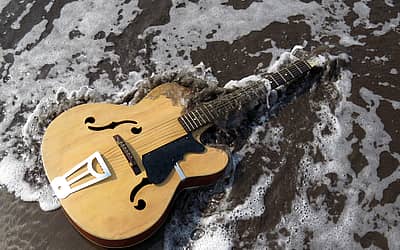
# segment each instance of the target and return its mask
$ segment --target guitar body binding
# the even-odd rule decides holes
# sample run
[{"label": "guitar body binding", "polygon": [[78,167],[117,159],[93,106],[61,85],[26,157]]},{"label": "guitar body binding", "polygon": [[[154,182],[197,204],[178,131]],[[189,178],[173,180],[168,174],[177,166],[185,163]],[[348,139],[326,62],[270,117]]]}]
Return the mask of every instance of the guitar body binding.
[{"label": "guitar body binding", "polygon": [[[176,194],[184,188],[214,183],[223,172],[229,161],[228,153],[220,149],[202,145],[199,140],[200,131],[188,133],[177,120],[186,111],[180,101],[188,97],[189,91],[176,83],[166,83],[154,89],[136,105],[129,106],[100,103],[80,105],[66,111],[57,117],[46,130],[42,144],[42,157],[46,174],[50,182],[57,184],[61,176],[74,192],[58,196],[67,217],[78,231],[89,240],[99,245],[107,247],[124,247],[136,244],[146,239],[160,227],[167,215]],[[85,175],[86,167],[76,167],[88,162],[92,154],[96,155],[91,167],[95,174]],[[88,182],[96,174],[107,177],[85,186],[79,186]],[[121,137],[125,145],[121,144]],[[52,185],[56,189],[58,185]]]}]

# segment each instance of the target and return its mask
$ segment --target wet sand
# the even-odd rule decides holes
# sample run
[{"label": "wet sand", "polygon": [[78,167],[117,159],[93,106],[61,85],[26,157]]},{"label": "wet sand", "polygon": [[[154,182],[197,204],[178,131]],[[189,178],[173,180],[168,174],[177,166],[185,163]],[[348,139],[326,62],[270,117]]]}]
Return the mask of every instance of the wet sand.
[{"label": "wet sand", "polygon": [[[304,184],[302,180],[307,179],[299,164],[306,152],[302,146],[315,140],[312,128],[321,120],[316,114],[318,104],[324,101],[333,113],[340,103],[332,82],[321,85],[283,106],[275,117],[268,122],[269,127],[283,127],[282,139],[279,143],[280,151],[272,150],[263,144],[255,145],[254,152],[245,155],[237,166],[228,200],[230,210],[243,203],[261,174],[273,173],[272,182],[265,191],[264,202],[266,211],[259,216],[237,221],[232,226],[236,228],[232,243],[237,248],[255,249],[255,242],[261,240],[266,248],[277,249],[283,248],[279,239],[286,239],[297,232],[290,228],[280,227],[282,220],[292,213],[296,197],[305,191],[309,209],[325,211],[319,220],[335,225],[347,215],[349,201],[355,198],[346,196],[347,190],[354,190],[353,194],[357,197],[359,209],[371,213],[375,211],[378,218],[361,228],[354,226],[351,237],[359,248],[376,247],[382,249],[399,246],[396,238],[387,238],[388,233],[398,230],[400,185],[399,162],[395,155],[400,153],[400,110],[395,108],[388,100],[400,101],[399,74],[392,74],[394,69],[400,70],[400,30],[398,26],[380,36],[373,35],[374,29],[367,29],[361,25],[354,27],[353,23],[358,17],[351,9],[344,19],[352,27],[351,36],[365,36],[360,39],[364,46],[342,46],[338,36],[325,36],[320,43],[313,41],[311,32],[302,15],[290,17],[288,23],[275,22],[262,29],[238,38],[232,43],[224,41],[208,41],[205,48],[193,48],[190,54],[193,66],[201,62],[211,68],[221,87],[230,80],[237,80],[249,75],[260,73],[260,63],[268,65],[272,57],[271,53],[261,53],[256,56],[249,55],[272,47],[270,39],[277,43],[273,46],[288,49],[307,40],[307,49],[324,43],[335,46],[330,53],[344,52],[352,57],[349,67],[353,75],[349,101],[367,110],[376,109],[376,113],[384,124],[384,131],[392,137],[387,150],[380,152],[377,168],[372,170],[363,147],[363,140],[368,132],[355,120],[360,114],[353,112],[352,133],[345,138],[351,145],[352,153],[346,156],[351,166],[343,176],[333,171],[327,173],[323,179]],[[50,212],[43,212],[36,203],[23,202],[2,189],[0,193],[0,249],[100,249],[81,237],[70,225],[60,209]],[[178,8],[167,1],[156,3],[141,0],[139,6],[142,10],[132,23],[119,35],[110,34],[105,39],[111,44],[104,50],[113,50],[120,56],[118,68],[126,73],[145,69],[148,76],[157,69],[150,59],[152,54],[151,46],[157,34],[153,34],[142,40],[134,39],[148,27],[169,23],[169,8]],[[207,187],[194,191],[185,191],[179,196],[173,209],[173,214],[156,234],[136,248],[141,249],[160,249],[171,245],[165,243],[168,230],[180,228],[173,223],[186,221],[177,211],[190,213],[187,203],[196,205],[206,215],[215,210],[213,202],[218,203],[221,189],[217,187]],[[1,12],[2,22],[6,36],[0,39],[2,48],[12,48],[32,27],[42,7],[34,5],[28,18],[21,23],[22,27],[18,32],[9,28],[11,21],[5,23],[5,11]],[[400,4],[395,2],[392,8],[381,1],[374,1],[367,4],[371,9],[369,20],[375,22],[384,22],[400,14]],[[107,72],[112,84],[119,85],[116,68],[111,61],[103,60],[85,76],[89,79],[89,87],[102,73]],[[369,182],[366,171],[382,182],[392,179],[384,189],[380,198],[375,198],[372,190],[360,190],[354,183]],[[191,240],[197,238],[184,232],[180,237],[172,236],[172,241],[176,240],[176,246],[191,246]],[[321,239],[315,231],[304,231],[303,248],[309,249],[314,239]],[[378,106],[373,103],[368,103],[363,95],[365,88],[382,97]],[[247,9],[253,1],[226,1],[235,9]],[[324,164],[330,161],[317,149],[312,156],[312,162]],[[58,16],[63,4],[45,15],[49,22]],[[19,14],[23,6],[13,3],[5,7]],[[201,223],[189,222],[187,227],[194,232]],[[385,206],[393,206],[393,215],[382,212]],[[336,134],[327,125],[322,135]],[[44,67],[38,77],[46,78],[48,70]],[[49,24],[42,36],[44,40],[51,28]],[[140,57],[144,62],[140,65],[131,62]],[[208,196],[204,201],[197,201],[201,195]],[[348,6],[353,7],[353,1],[344,1]],[[266,164],[262,157],[267,157],[270,163]],[[319,241],[314,246],[323,246],[323,242]],[[178,241],[186,236],[187,242]],[[374,145],[378,151],[381,145]]]}]

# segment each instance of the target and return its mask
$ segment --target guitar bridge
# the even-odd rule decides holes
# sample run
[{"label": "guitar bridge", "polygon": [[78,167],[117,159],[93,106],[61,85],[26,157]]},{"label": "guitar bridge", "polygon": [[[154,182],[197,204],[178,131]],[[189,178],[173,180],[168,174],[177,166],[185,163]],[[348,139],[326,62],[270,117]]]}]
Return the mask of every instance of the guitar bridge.
[{"label": "guitar bridge", "polygon": [[[95,184],[111,176],[111,173],[106,164],[104,160],[99,152],[95,152],[86,159],[79,163],[71,169],[61,176],[56,177],[50,182],[51,186],[55,193],[58,199],[63,199],[67,197],[71,194],[85,188]],[[88,176],[91,179],[78,185],[72,186],[75,183]],[[97,172],[94,168],[94,161],[97,162],[101,169],[102,173]],[[84,171],[76,176],[68,180],[68,176],[69,177],[75,173],[82,169]]]}]

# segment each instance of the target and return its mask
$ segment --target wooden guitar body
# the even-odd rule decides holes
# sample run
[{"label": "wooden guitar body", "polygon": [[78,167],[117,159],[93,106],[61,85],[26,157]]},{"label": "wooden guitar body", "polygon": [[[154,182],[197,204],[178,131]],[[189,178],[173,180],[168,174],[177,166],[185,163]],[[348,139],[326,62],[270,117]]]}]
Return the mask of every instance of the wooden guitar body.
[{"label": "wooden guitar body", "polygon": [[[222,174],[228,162],[228,155],[224,150],[201,145],[199,141],[200,129],[189,134],[177,120],[184,112],[184,107],[181,102],[188,95],[188,90],[174,83],[166,83],[152,90],[142,101],[135,105],[127,106],[101,103],[79,105],[63,113],[52,122],[46,131],[42,145],[42,157],[46,173],[50,181],[64,176],[76,166],[83,166],[64,179],[72,189],[93,179],[93,175],[87,174],[90,169],[83,162],[97,151],[108,168],[109,177],[69,194],[64,198],[60,199],[63,209],[74,226],[87,238],[97,244],[108,247],[121,247],[135,244],[149,237],[162,223],[176,193],[183,188],[212,183]],[[159,163],[165,162],[163,155],[175,148],[180,151],[174,159],[179,159],[177,166],[168,166],[164,176],[147,176],[150,171],[144,161],[160,168]],[[101,174],[105,172],[98,158],[92,158],[92,169]],[[151,171],[158,172],[154,166]],[[127,150],[131,155],[126,156]],[[199,147],[203,147],[200,153]]]},{"label": "wooden guitar body", "polygon": [[261,82],[254,82],[211,101],[198,105],[194,110],[186,111],[183,104],[188,96],[189,90],[175,83],[166,83],[154,89],[140,102],[133,106],[126,106],[101,103],[79,105],[63,113],[52,122],[47,129],[42,142],[42,158],[48,179],[66,214],[74,226],[88,239],[99,245],[110,247],[122,247],[135,244],[149,237],[163,222],[176,194],[183,188],[213,183],[222,174],[228,163],[229,157],[224,150],[202,145],[199,138],[204,129],[240,109],[247,103],[263,103],[271,98],[282,96],[283,89],[295,80],[303,77],[316,67],[323,68],[323,62],[316,57],[305,61],[299,60],[287,67],[265,77],[269,86]]}]

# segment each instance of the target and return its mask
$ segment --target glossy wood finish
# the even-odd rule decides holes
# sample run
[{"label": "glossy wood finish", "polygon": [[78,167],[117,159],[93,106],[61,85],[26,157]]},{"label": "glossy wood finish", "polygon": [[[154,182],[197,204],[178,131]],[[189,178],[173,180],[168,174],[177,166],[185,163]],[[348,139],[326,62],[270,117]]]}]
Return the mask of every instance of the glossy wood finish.
[{"label": "glossy wood finish", "polygon": [[[113,135],[119,134],[131,147],[138,157],[172,141],[187,133],[177,120],[184,112],[182,102],[188,93],[186,89],[174,83],[168,83],[160,86],[151,91],[141,102],[133,106],[127,106],[102,103],[81,105],[64,112],[51,123],[45,134],[42,145],[42,156],[46,172],[50,181],[55,177],[63,175],[67,171],[96,151],[100,152],[106,161],[112,173],[111,177],[94,185],[72,194],[60,202],[69,218],[78,229],[82,231],[84,236],[101,245],[119,247],[136,243],[148,237],[161,223],[175,194],[180,188],[209,183],[222,173],[228,162],[228,154],[221,149],[206,147],[206,152],[202,154],[187,154],[180,165],[187,178],[182,182],[177,173],[173,169],[167,180],[158,185],[151,184],[144,187],[139,191],[133,202],[129,199],[132,189],[139,184],[146,175],[143,166],[138,162],[142,172],[137,176],[131,168],[126,159],[114,140]],[[122,124],[112,129],[97,131],[90,130],[84,121],[88,117],[96,118],[94,124],[100,126],[124,120],[135,120],[137,124]],[[146,207],[142,210],[135,209],[138,199],[146,200]],[[133,126],[143,128],[140,134],[132,134],[130,130]]]}]

